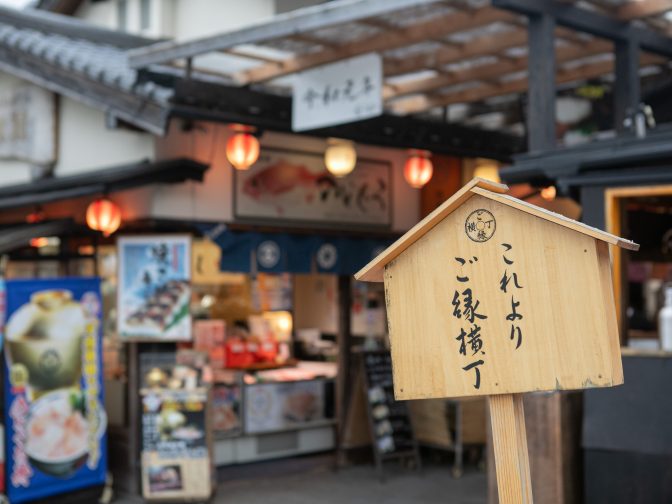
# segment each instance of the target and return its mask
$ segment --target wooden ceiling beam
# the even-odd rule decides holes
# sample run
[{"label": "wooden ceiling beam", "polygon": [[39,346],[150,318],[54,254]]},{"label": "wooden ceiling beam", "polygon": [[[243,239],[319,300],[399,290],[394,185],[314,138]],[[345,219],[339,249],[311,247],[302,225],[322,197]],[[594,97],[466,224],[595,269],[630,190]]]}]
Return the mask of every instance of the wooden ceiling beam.
[{"label": "wooden ceiling beam", "polygon": [[518,18],[515,15],[492,7],[484,7],[471,12],[450,13],[427,21],[411,25],[407,27],[385,32],[350,43],[343,44],[339,48],[290,58],[278,64],[264,65],[242,72],[236,75],[237,80],[242,84],[258,83],[332,62],[371,52],[380,52],[422,42],[430,38],[446,36],[452,33],[478,28],[496,22],[509,22]]},{"label": "wooden ceiling beam", "polygon": [[257,54],[247,51],[240,49],[226,49],[219,52],[237,57],[254,60],[263,62],[269,64],[275,64],[280,60],[263,55]]},{"label": "wooden ceiling beam", "polygon": [[[391,104],[389,109],[398,114],[416,114],[435,107],[441,107],[459,103],[466,103],[478,101],[498,96],[516,93],[524,93],[528,88],[528,78],[524,77],[497,84],[483,84],[468,90],[452,93],[439,95],[414,97]],[[562,84],[580,80],[595,78],[613,72],[614,61],[602,61],[593,63],[588,63],[576,67],[561,69],[556,73],[556,83]],[[666,59],[656,56],[645,54],[641,60],[641,64],[645,66],[664,63]]]},{"label": "wooden ceiling beam", "polygon": [[385,75],[390,76],[410,73],[425,69],[430,69],[467,59],[494,54],[513,47],[525,46],[527,42],[527,33],[521,29],[504,33],[480,36],[475,38],[459,47],[444,47],[430,53],[425,53],[396,60],[386,61],[383,66]]},{"label": "wooden ceiling beam", "polygon": [[[487,80],[501,77],[503,75],[527,70],[528,57],[520,57],[513,61],[500,61],[490,64],[480,65],[469,69],[446,73],[433,77],[406,82],[395,85],[388,85],[384,92],[384,99],[388,100],[395,99],[408,94],[421,93],[464,82],[479,80]],[[561,47],[556,50],[556,61],[565,62],[613,51],[613,45],[605,41],[595,41],[586,47],[570,46]]]},{"label": "wooden ceiling beam", "polygon": [[[527,32],[523,29],[496,34],[479,36],[460,46],[441,48],[431,53],[407,57],[403,59],[387,59],[384,63],[383,67],[385,76],[392,76],[416,72],[425,69],[435,69],[441,66],[469,59],[485,56],[496,55],[500,58],[505,58],[503,52],[510,48],[527,45]],[[565,40],[569,37],[573,37],[572,42],[577,41],[578,34],[568,29],[560,27],[556,29],[556,36]],[[517,58],[506,58],[515,62]]]},{"label": "wooden ceiling beam", "polygon": [[631,1],[620,6],[616,12],[616,18],[623,20],[629,20],[646,18],[662,14],[668,11],[672,10],[672,0],[641,0],[637,1]]},{"label": "wooden ceiling beam", "polygon": [[338,44],[313,36],[309,34],[300,33],[296,33],[288,36],[288,38],[301,42],[310,44],[315,45],[319,45],[331,49],[336,49],[338,46]]}]

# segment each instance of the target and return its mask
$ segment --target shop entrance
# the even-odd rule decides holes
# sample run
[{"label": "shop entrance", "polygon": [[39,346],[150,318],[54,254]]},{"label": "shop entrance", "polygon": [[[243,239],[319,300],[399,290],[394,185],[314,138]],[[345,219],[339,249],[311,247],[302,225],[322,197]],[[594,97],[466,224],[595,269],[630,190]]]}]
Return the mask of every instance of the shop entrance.
[{"label": "shop entrance", "polygon": [[605,211],[607,231],[613,234],[625,233],[642,246],[640,251],[635,254],[618,249],[612,251],[612,261],[615,298],[619,320],[621,339],[622,344],[639,347],[657,349],[659,338],[657,324],[657,315],[664,301],[664,288],[672,279],[672,185],[612,188],[605,190]]}]

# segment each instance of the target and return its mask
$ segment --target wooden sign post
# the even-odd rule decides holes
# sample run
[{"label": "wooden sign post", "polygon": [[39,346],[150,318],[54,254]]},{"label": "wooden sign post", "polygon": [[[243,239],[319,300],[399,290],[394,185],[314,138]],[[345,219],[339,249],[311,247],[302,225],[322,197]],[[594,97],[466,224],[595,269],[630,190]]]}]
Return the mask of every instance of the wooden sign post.
[{"label": "wooden sign post", "polygon": [[449,397],[489,396],[500,503],[532,503],[532,494],[522,397],[525,392],[608,387],[624,383],[610,267],[609,244],[637,251],[639,245],[508,196],[507,186],[475,178],[354,276],[361,281],[384,281],[393,368],[395,398],[402,400]]}]

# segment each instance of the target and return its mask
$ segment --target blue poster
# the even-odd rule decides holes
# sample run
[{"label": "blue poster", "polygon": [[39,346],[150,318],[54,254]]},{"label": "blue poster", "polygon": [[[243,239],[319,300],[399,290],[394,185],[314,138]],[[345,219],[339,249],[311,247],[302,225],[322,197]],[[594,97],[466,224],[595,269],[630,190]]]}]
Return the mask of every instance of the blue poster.
[{"label": "blue poster", "polygon": [[107,418],[104,409],[102,371],[101,311],[100,280],[92,278],[6,281],[5,373],[6,485],[7,495],[13,504],[65,493],[104,483],[107,468],[106,439]]}]

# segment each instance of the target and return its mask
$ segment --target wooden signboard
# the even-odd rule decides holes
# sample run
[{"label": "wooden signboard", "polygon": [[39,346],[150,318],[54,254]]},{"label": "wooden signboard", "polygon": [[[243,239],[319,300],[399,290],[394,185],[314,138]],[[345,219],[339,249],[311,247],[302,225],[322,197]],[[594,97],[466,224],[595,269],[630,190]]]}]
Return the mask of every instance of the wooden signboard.
[{"label": "wooden signboard", "polygon": [[389,351],[366,351],[361,354],[361,363],[362,383],[366,399],[368,419],[376,466],[382,480],[383,477],[383,465],[385,461],[393,459],[412,458],[417,469],[421,467],[421,462],[418,445],[415,438],[407,403],[395,401],[393,390],[392,365]]},{"label": "wooden signboard", "polygon": [[395,394],[398,400],[489,395],[500,500],[509,503],[532,502],[521,392],[609,387],[624,383],[610,269],[609,244],[637,251],[636,244],[505,195],[507,186],[475,178],[354,276],[361,281],[384,281],[391,343]]}]

